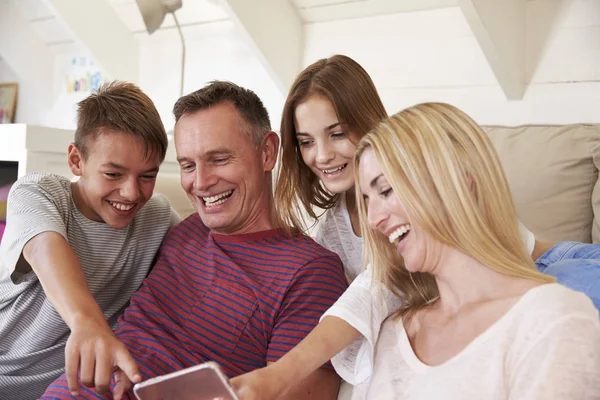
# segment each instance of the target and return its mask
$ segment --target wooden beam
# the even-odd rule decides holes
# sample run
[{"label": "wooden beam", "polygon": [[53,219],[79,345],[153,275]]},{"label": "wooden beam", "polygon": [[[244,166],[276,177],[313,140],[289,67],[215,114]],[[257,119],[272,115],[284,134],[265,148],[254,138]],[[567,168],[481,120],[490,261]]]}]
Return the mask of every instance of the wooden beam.
[{"label": "wooden beam", "polygon": [[221,0],[223,7],[242,33],[243,37],[267,70],[281,92],[285,97],[302,65],[303,47],[303,24],[297,11],[289,0]]},{"label": "wooden beam", "polygon": [[57,16],[64,22],[75,38],[85,46],[96,61],[110,78],[138,83],[139,79],[139,47],[133,34],[119,17],[107,0],[87,0],[83,1],[61,0],[48,0],[48,6],[52,8]]},{"label": "wooden beam", "polygon": [[525,48],[526,0],[459,0],[458,4],[496,77],[507,99],[512,100],[522,99],[526,89],[526,65]]}]

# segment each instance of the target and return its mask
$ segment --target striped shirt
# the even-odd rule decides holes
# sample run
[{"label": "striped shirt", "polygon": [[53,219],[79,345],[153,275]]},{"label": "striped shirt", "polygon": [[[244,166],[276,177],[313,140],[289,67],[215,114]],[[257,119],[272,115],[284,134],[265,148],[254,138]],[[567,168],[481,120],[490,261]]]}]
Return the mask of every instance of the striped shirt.
[{"label": "striped shirt", "polygon": [[66,177],[50,174],[30,174],[15,183],[9,195],[6,230],[0,246],[0,399],[31,399],[39,397],[51,382],[64,372],[64,358],[65,346],[70,330],[48,300],[34,271],[22,274],[14,269],[25,245],[32,237],[44,232],[56,232],[62,235],[73,249],[81,264],[89,289],[113,328],[133,293],[139,288],[150,269],[163,237],[177,218],[165,197],[156,195],[141,209],[127,228],[116,230],[103,223],[92,221],[81,214],[72,200],[71,183]]},{"label": "striped shirt", "polygon": [[[242,235],[223,236],[212,233],[202,223],[198,215],[194,214],[172,229],[163,242],[157,263],[142,287],[133,297],[116,330],[117,337],[125,344],[137,362],[143,379],[165,374],[211,360],[218,362],[226,374],[231,377],[265,366],[267,362],[275,361],[301,341],[318,322],[319,318],[346,289],[347,284],[339,257],[305,236],[291,237],[277,230],[272,230]],[[45,399],[71,398],[64,375],[46,391]],[[78,398],[98,398],[93,390],[85,389]]]}]

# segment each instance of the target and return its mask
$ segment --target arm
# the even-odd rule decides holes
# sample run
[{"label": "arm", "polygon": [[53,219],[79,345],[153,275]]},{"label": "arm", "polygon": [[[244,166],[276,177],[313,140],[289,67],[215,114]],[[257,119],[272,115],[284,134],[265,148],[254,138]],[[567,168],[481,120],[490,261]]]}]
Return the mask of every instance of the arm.
[{"label": "arm", "polygon": [[71,392],[78,393],[78,383],[77,374],[79,369],[82,382],[89,387],[96,386],[96,390],[100,393],[106,392],[113,372],[113,366],[121,368],[134,381],[139,381],[137,366],[125,346],[116,339],[101,310],[88,289],[86,280],[79,262],[74,252],[62,235],[55,232],[43,232],[32,239],[23,247],[23,257],[37,275],[49,300],[72,331],[67,343],[65,352],[66,366],[66,374]]},{"label": "arm", "polygon": [[72,383],[69,387],[74,392],[78,391],[77,378],[78,367],[81,367],[81,378],[87,384],[95,384],[100,391],[105,390],[113,370],[113,366],[120,366],[133,377],[136,371],[135,364],[124,347],[116,340],[99,307],[90,293],[79,260],[67,241],[67,230],[66,221],[71,203],[70,195],[62,188],[60,182],[49,179],[41,183],[33,177],[16,183],[10,193],[7,214],[7,229],[2,243],[4,262],[14,283],[38,278],[48,299],[71,330],[71,335],[66,345],[65,354],[67,375]]},{"label": "arm", "polygon": [[[359,351],[371,352],[376,342],[381,324],[388,316],[400,307],[400,300],[383,287],[380,295],[371,285],[370,271],[365,271],[354,280],[348,289],[326,313],[319,323],[299,344],[271,366],[242,375],[232,380],[232,384],[241,391],[243,400],[262,399],[273,399],[286,388],[296,384],[332,358],[337,355],[334,365],[338,373],[347,381],[354,383],[356,376],[364,378],[365,373],[370,373],[370,366],[360,365],[359,374],[355,362]],[[338,354],[343,350],[346,354]]]},{"label": "arm", "polygon": [[295,399],[321,398],[313,393],[307,392],[307,388],[323,386],[319,391],[324,398],[330,397],[332,392],[337,395],[340,379],[334,372],[320,367],[332,357],[359,337],[360,333],[345,321],[336,317],[324,317],[305,339],[276,362],[269,362],[266,367],[244,374],[232,379],[231,383],[238,392],[242,400],[261,400],[279,399],[282,395],[286,398]]},{"label": "arm", "polygon": [[527,347],[519,348],[517,354],[521,356],[509,373],[510,379],[510,391],[509,400],[527,400],[544,399],[548,400],[571,399],[590,400],[598,398],[598,392],[600,388],[600,323],[596,317],[584,316],[580,314],[564,317],[543,334],[535,337],[532,344]]}]

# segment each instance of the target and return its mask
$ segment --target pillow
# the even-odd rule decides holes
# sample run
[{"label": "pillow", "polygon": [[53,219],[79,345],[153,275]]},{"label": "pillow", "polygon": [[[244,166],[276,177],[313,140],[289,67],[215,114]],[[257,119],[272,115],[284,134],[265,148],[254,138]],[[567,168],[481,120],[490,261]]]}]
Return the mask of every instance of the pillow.
[{"label": "pillow", "polygon": [[498,152],[509,182],[519,218],[540,240],[557,241],[571,240],[585,242],[600,242],[600,184],[598,180],[598,172],[600,165],[600,124],[570,124],[572,125],[549,126],[536,125],[512,127],[489,126],[484,128],[488,133]]}]

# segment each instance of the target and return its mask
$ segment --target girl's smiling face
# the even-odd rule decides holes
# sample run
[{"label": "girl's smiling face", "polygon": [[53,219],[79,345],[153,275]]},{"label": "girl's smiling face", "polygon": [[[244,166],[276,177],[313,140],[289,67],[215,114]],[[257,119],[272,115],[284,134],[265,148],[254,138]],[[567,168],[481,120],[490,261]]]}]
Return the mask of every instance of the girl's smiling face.
[{"label": "girl's smiling face", "polygon": [[353,165],[353,160],[356,144],[351,140],[353,136],[344,121],[340,121],[331,102],[324,96],[312,95],[296,107],[294,114],[294,121],[297,140],[304,163],[318,176],[329,191],[336,194],[346,192],[354,186]]}]

